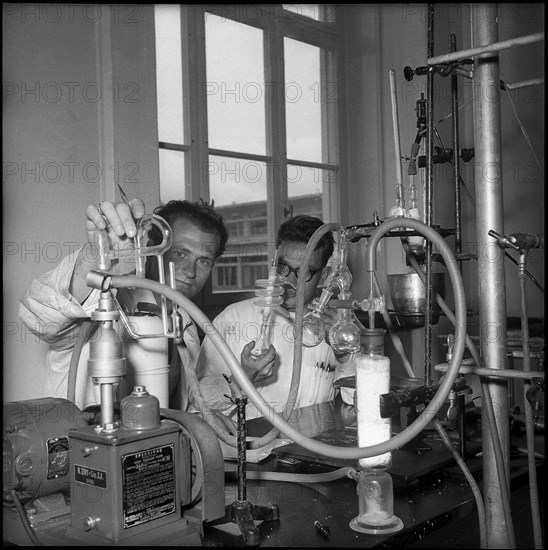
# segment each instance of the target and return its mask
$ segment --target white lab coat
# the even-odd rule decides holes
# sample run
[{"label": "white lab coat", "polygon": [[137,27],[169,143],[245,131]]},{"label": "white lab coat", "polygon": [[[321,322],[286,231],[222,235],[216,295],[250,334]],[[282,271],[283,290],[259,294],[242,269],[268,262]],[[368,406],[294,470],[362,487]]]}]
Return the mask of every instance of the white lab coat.
[{"label": "white lab coat", "polygon": [[[276,358],[272,375],[266,380],[255,384],[257,391],[277,413],[283,412],[289,393],[293,368],[294,342],[294,313],[286,312],[288,317],[284,316],[274,308],[271,318],[272,327],[271,342],[276,350]],[[333,381],[339,377],[337,371],[342,366],[336,359],[333,349],[323,340],[317,347],[303,347],[300,383],[295,408],[326,402],[334,397]],[[230,386],[222,374],[231,377],[231,371],[208,335],[212,328],[204,327],[205,336],[196,368],[201,392],[210,407],[228,413],[234,408],[231,402],[224,394],[231,395]],[[262,308],[254,304],[254,298],[230,305],[213,320],[213,325],[225,340],[239,364],[243,347],[252,340],[256,340],[259,334],[262,317]],[[247,419],[264,416],[248,395]]]}]

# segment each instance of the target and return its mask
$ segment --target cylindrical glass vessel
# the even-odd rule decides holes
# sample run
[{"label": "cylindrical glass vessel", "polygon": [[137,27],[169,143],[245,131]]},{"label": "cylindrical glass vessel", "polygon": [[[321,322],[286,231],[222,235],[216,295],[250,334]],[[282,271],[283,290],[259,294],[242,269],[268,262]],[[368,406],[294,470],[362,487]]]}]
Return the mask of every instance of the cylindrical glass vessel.
[{"label": "cylindrical glass vessel", "polygon": [[[380,417],[380,396],[390,392],[390,360],[383,355],[384,343],[384,329],[366,331],[365,344],[368,353],[359,355],[356,359],[356,391],[355,402],[357,411],[358,433],[358,446],[367,447],[387,441],[391,436],[391,419]],[[393,490],[392,479],[386,470],[390,469],[392,462],[391,451],[378,455],[359,459],[360,471],[356,477],[359,500],[359,514],[350,523],[350,527],[356,531],[372,534],[382,534],[396,532],[403,528],[403,522],[393,514]]]}]

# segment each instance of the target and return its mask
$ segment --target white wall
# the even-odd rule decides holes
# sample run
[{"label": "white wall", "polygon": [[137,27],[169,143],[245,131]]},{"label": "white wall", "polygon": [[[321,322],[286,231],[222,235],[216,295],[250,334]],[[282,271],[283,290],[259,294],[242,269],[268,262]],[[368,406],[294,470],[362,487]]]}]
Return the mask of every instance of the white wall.
[{"label": "white wall", "polygon": [[4,122],[3,151],[4,310],[3,367],[4,401],[43,397],[45,347],[20,322],[17,313],[19,300],[32,279],[53,268],[62,257],[85,243],[84,212],[88,203],[114,197],[116,180],[120,182],[129,196],[142,196],[150,207],[158,203],[159,195],[155,101],[153,23],[150,6],[11,4],[4,6],[3,41]]}]

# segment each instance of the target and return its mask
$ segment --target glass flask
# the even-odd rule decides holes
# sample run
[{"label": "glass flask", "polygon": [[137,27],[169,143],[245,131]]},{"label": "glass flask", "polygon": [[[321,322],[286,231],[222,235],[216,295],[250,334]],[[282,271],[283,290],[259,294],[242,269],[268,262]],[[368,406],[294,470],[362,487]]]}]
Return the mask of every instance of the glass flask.
[{"label": "glass flask", "polygon": [[320,297],[313,310],[304,315],[302,326],[302,344],[306,347],[314,347],[320,344],[325,338],[325,325],[322,319],[323,312],[328,302],[332,295],[332,293],[328,288],[324,288]]},{"label": "glass flask", "polygon": [[[354,353],[358,352],[360,348],[361,334],[360,329],[355,323],[353,319],[353,313],[351,309],[343,308],[338,308],[338,319],[329,332],[329,342],[335,351],[342,353]],[[342,292],[339,297],[343,300],[351,300],[351,292]]]},{"label": "glass flask", "polygon": [[333,275],[330,281],[330,286],[338,286],[341,293],[349,292],[353,278],[347,264],[348,246],[348,239],[345,231],[342,231],[341,237],[338,249],[338,262]]}]

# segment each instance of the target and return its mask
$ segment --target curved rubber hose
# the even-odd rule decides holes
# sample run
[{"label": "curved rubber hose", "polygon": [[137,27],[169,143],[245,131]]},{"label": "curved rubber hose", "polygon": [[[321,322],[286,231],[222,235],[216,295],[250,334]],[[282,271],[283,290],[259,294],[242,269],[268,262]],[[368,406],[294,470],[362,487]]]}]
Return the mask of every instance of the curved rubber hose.
[{"label": "curved rubber hose", "polygon": [[[282,419],[285,421],[290,418],[295,406],[300,383],[302,368],[302,322],[304,314],[304,295],[306,283],[305,278],[310,259],[319,241],[325,233],[332,231],[338,231],[341,227],[337,224],[331,223],[320,226],[313,234],[306,245],[302,262],[299,269],[297,281],[296,298],[296,305],[294,327],[296,327],[295,335],[292,374],[287,401],[282,414]],[[271,442],[279,435],[280,431],[279,427],[275,427],[259,439],[252,442],[250,446],[253,450],[267,445]]]},{"label": "curved rubber hose", "polygon": [[[543,548],[542,541],[542,531],[538,495],[538,485],[536,471],[535,448],[534,423],[534,417],[531,403],[527,398],[527,394],[529,383],[524,383],[524,396],[526,437],[528,453],[529,488],[535,549]],[[523,371],[530,371],[530,356],[529,333],[526,297],[526,283],[525,274],[520,270],[518,277],[520,285],[521,303],[521,321],[522,335],[523,357]]]},{"label": "curved rubber hose", "polygon": [[488,548],[488,543],[486,529],[486,521],[485,506],[481,492],[477,483],[461,456],[456,452],[447,434],[438,419],[434,419],[433,424],[444,443],[461,469],[467,480],[473,493],[475,499],[478,512],[478,516],[480,536],[480,544],[481,548]]},{"label": "curved rubber hose", "polygon": [[[188,390],[189,403],[195,406],[200,413],[203,419],[212,426],[220,439],[228,445],[232,447],[237,447],[237,440],[236,435],[230,435],[229,431],[231,427],[229,419],[220,414],[216,414],[216,411],[210,411],[207,407],[206,403],[201,393],[195,370],[192,367],[186,360],[182,350],[182,346],[177,345],[177,350],[180,356]],[[181,391],[181,400],[183,400],[184,388]],[[181,411],[186,410],[181,402]]]},{"label": "curved rubber hose", "polygon": [[25,510],[17,495],[16,491],[12,489],[11,495],[24,529],[31,541],[34,546],[43,546],[42,542],[38,538],[29,520]]},{"label": "curved rubber hose", "polygon": [[97,330],[98,326],[98,323],[91,321],[84,321],[81,326],[80,334],[77,337],[71,358],[69,369],[67,388],[67,399],[73,403],[76,403],[76,383],[79,361],[83,347],[93,336]]},{"label": "curved rubber hose", "polygon": [[[510,495],[510,488],[506,471],[503,452],[497,425],[491,396],[488,383],[480,375],[480,382],[482,390],[482,396],[485,402],[485,408],[488,424],[488,430],[492,442],[501,493],[503,510],[507,527],[507,534],[512,547],[515,547],[515,537],[511,512]],[[407,242],[402,239],[402,243],[411,264],[425,285],[426,285],[426,276],[419,265]],[[477,366],[483,367],[483,363],[476,347],[471,338],[466,333],[465,338],[466,344],[470,351]],[[442,297],[435,291],[435,298],[440,307],[450,321],[456,326],[456,320],[454,315]]]},{"label": "curved rubber hose", "polygon": [[[252,399],[265,418],[289,438],[308,450],[332,458],[355,459],[373,457],[399,448],[419,434],[435,416],[451,390],[458,372],[464,349],[464,338],[457,337],[449,370],[442,379],[438,390],[431,401],[414,422],[389,440],[372,446],[352,448],[328,445],[303,435],[279,416],[259,394],[218,332],[214,330],[211,334],[211,340],[228,365],[241,390]],[[466,334],[466,305],[463,284],[454,254],[446,247],[441,235],[425,224],[417,220],[401,218],[386,221],[372,233],[367,256],[369,272],[375,269],[374,256],[370,249],[374,251],[381,237],[388,231],[397,227],[408,226],[434,241],[440,246],[451,276],[456,304],[457,322],[457,336]],[[196,323],[210,325],[210,321],[193,302],[168,286],[146,279],[142,279],[132,276],[106,276],[114,288],[143,288],[163,295],[185,309]],[[299,273],[303,275],[306,267],[302,264]],[[302,305],[299,312],[302,316]]]},{"label": "curved rubber hose", "polygon": [[[352,473],[358,471],[352,467],[345,467],[329,472],[317,474],[296,474],[279,472],[254,470],[246,472],[246,479],[265,481],[275,481],[301,483],[303,484],[310,483],[323,483],[332,481],[347,477],[352,478]],[[237,474],[237,471],[230,471],[225,473],[229,477],[233,474]]]},{"label": "curved rubber hose", "polygon": [[340,225],[333,223],[329,223],[321,226],[317,229],[309,240],[305,248],[304,257],[299,269],[296,293],[295,328],[297,328],[295,338],[292,378],[287,402],[283,415],[284,419],[288,419],[295,405],[299,388],[302,363],[302,324],[304,313],[304,295],[306,284],[305,277],[311,257],[319,241],[326,233],[340,230]]}]

